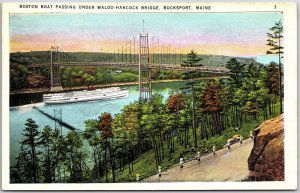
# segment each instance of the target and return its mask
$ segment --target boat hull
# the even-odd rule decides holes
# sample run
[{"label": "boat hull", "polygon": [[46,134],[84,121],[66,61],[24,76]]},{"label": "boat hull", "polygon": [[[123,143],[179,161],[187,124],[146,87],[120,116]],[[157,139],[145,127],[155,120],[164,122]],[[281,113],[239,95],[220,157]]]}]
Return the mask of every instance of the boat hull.
[{"label": "boat hull", "polygon": [[[44,96],[43,102],[46,104],[62,104],[69,103],[84,102],[100,100],[113,100],[121,98],[127,97],[129,94],[128,90],[115,90],[109,91],[111,90],[105,90],[102,94],[101,90],[94,93],[93,92],[95,91],[84,91],[67,93],[57,94],[49,94]],[[90,96],[86,96],[83,94],[86,94]]]}]

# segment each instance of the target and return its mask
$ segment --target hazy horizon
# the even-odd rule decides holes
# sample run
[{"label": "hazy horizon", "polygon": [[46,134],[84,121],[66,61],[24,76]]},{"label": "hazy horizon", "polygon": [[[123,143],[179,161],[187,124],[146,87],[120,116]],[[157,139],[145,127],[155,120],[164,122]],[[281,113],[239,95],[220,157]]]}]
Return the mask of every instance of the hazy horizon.
[{"label": "hazy horizon", "polygon": [[137,40],[139,32],[143,31],[143,19],[145,22],[145,32],[149,33],[151,43],[153,35],[156,47],[158,43],[167,47],[170,43],[172,52],[181,53],[187,52],[193,49],[199,54],[213,55],[236,56],[234,57],[265,55],[267,49],[266,42],[267,38],[266,34],[273,25],[280,19],[282,19],[282,14],[275,12],[270,13],[188,13],[184,14],[168,13],[142,14],[144,13],[119,14],[45,14],[15,14],[10,16],[10,52],[41,51],[46,51],[54,44],[59,45],[65,52],[104,52],[111,53],[119,51],[127,45],[127,50],[129,50],[130,40],[133,47],[134,36]]}]

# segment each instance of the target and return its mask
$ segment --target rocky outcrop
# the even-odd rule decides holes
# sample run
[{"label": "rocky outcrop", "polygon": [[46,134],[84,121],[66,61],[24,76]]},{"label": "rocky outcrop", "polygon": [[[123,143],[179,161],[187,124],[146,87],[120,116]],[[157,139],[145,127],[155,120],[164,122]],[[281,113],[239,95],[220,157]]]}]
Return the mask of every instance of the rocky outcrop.
[{"label": "rocky outcrop", "polygon": [[250,173],[249,180],[256,181],[280,181],[284,180],[284,118],[283,114],[277,117],[266,121],[261,124],[253,131],[254,139],[254,146],[248,159],[248,166]]}]

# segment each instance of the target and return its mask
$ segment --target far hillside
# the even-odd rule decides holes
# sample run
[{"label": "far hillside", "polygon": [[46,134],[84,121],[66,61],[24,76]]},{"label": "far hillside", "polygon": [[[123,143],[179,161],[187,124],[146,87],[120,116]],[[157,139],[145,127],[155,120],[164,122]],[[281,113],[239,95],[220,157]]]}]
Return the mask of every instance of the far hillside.
[{"label": "far hillside", "polygon": [[[138,55],[130,54],[105,53],[87,52],[66,52],[60,56],[62,61],[100,61],[123,62],[138,62]],[[10,54],[10,61],[18,63],[25,65],[30,64],[41,63],[45,63],[50,62],[50,52],[42,51],[34,51],[30,52],[16,52]],[[150,54],[150,63],[178,64],[182,64],[182,60],[186,60],[186,54]],[[226,64],[234,56],[210,55],[204,55],[198,54],[199,58],[201,58],[200,64],[207,66],[225,66]],[[240,63],[246,64],[257,63],[253,58],[249,58],[235,57]],[[58,57],[55,54],[54,57]]]},{"label": "far hillside", "polygon": [[[101,85],[115,83],[128,83],[138,81],[138,68],[132,68],[105,67],[93,66],[65,66],[60,68],[61,85],[65,88],[71,88],[79,86]],[[50,52],[36,51],[34,52],[23,52],[11,53],[10,62],[10,90],[45,88],[50,88],[50,68],[32,68],[28,66],[31,64],[51,63]],[[61,61],[74,62],[78,61],[85,62],[105,61],[110,62],[138,62],[138,55],[128,54],[94,53],[96,52],[70,52],[66,53],[53,53],[53,61]],[[172,70],[153,69],[151,76],[152,80],[178,80],[205,77],[222,77],[227,75],[225,74],[218,74],[203,72],[187,72]],[[209,66],[226,66],[226,63],[233,58],[228,56],[208,55],[195,55],[194,62],[188,65],[194,66],[198,65]],[[177,65],[185,64],[184,61],[190,60],[190,54],[187,60],[187,55],[177,54],[167,55],[169,54],[150,54],[150,62],[153,63],[172,64]],[[239,63],[247,66],[252,63],[257,65],[254,59],[246,58],[236,58]]]}]

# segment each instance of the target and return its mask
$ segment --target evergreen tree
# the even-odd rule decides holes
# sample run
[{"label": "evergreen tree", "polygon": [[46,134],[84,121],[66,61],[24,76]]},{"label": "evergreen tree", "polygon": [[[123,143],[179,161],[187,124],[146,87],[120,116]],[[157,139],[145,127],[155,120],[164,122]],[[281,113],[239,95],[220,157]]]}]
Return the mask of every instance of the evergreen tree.
[{"label": "evergreen tree", "polygon": [[282,79],[282,65],[281,60],[283,53],[283,42],[282,44],[283,38],[283,28],[282,21],[280,20],[277,22],[275,22],[275,25],[269,29],[270,31],[271,32],[267,33],[268,38],[267,41],[267,45],[271,48],[265,53],[270,54],[274,54],[278,55],[279,63],[279,78],[280,82],[279,86],[280,92],[279,90],[280,100],[280,112],[283,113],[283,98]]},{"label": "evergreen tree", "polygon": [[192,67],[201,66],[203,65],[199,63],[202,59],[198,57],[195,51],[193,50],[191,50],[191,52],[187,54],[187,60],[183,61],[182,67],[183,66],[188,66]]},{"label": "evergreen tree", "polygon": [[32,181],[31,170],[31,166],[30,151],[26,150],[25,150],[23,145],[21,145],[19,153],[17,159],[16,157],[17,162],[16,165],[12,166],[10,169],[10,182],[13,183],[31,183]]},{"label": "evergreen tree", "polygon": [[272,94],[276,96],[279,96],[280,90],[279,70],[278,65],[276,63],[272,62],[267,66],[267,76],[265,81],[270,91],[270,94]]},{"label": "evergreen tree", "polygon": [[24,138],[21,142],[21,144],[25,151],[28,150],[29,160],[28,168],[25,169],[29,172],[29,174],[31,179],[30,182],[35,182],[33,183],[39,182],[38,177],[38,160],[37,153],[36,149],[38,145],[37,141],[40,133],[37,129],[38,129],[38,126],[33,119],[29,118],[28,118],[25,124],[26,128],[25,126],[24,132],[22,135],[25,137]]},{"label": "evergreen tree", "polygon": [[42,153],[43,157],[42,155],[43,158],[41,166],[42,166],[41,171],[43,178],[45,183],[51,183],[52,181],[52,176],[53,176],[55,172],[54,163],[58,160],[53,160],[52,143],[53,142],[52,137],[52,132],[53,132],[50,126],[46,126],[42,131],[39,139],[39,143],[43,148],[44,146],[44,152]]},{"label": "evergreen tree", "polygon": [[245,66],[247,65],[239,63],[236,58],[231,58],[226,64],[226,68],[228,68],[232,74],[230,74],[231,79],[233,82],[235,88],[239,88],[242,84],[242,80],[245,74]]},{"label": "evergreen tree", "polygon": [[271,95],[271,99],[269,105],[269,114],[274,114],[275,112],[275,107],[276,101],[279,95],[280,91],[280,87],[279,68],[277,63],[271,62],[266,68],[267,74],[265,80],[266,85],[269,90],[269,94]]}]

